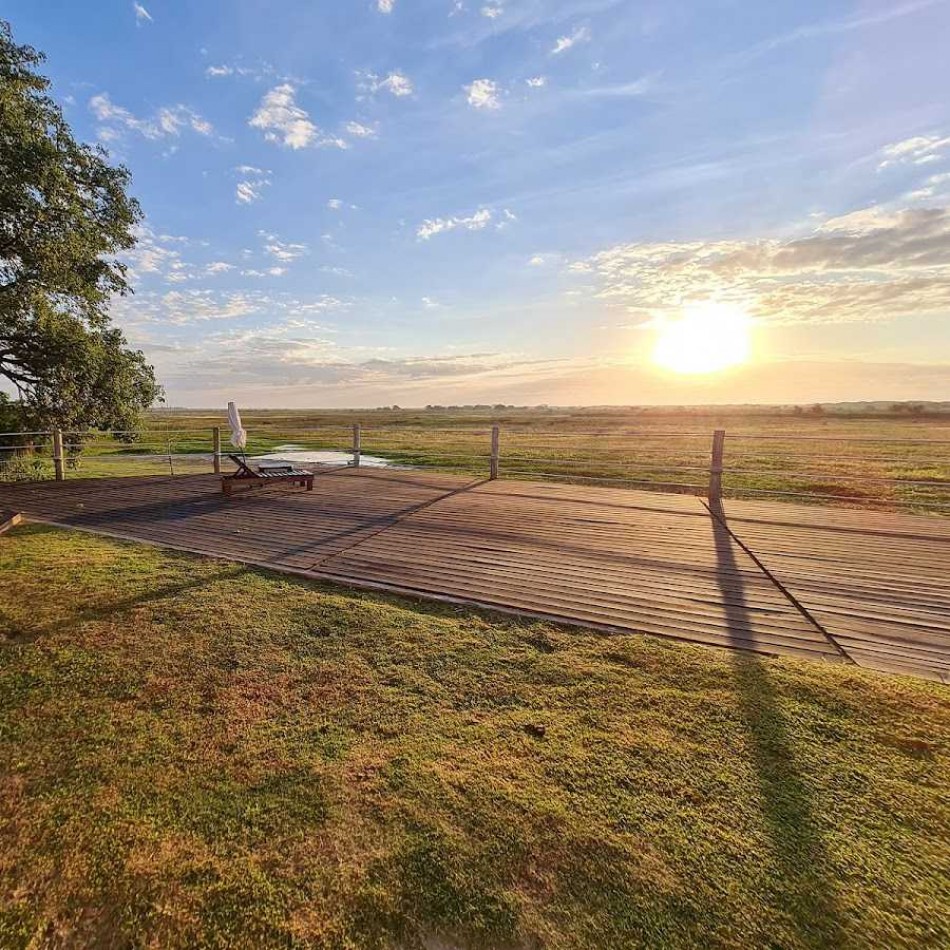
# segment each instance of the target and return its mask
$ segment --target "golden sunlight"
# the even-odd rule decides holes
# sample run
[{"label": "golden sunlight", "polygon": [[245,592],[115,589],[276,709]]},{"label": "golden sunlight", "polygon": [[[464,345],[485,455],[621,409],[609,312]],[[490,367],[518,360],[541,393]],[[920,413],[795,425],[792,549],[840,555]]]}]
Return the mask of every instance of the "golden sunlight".
[{"label": "golden sunlight", "polygon": [[658,335],[652,356],[654,362],[661,367],[683,374],[713,373],[748,361],[751,350],[751,319],[737,306],[713,303],[688,304],[680,317],[663,320],[658,327]]}]

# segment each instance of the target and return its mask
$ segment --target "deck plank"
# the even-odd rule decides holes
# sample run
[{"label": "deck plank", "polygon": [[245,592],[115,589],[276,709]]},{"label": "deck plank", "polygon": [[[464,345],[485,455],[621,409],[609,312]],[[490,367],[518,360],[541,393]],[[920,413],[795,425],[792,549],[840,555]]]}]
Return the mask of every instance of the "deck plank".
[{"label": "deck plank", "polygon": [[950,683],[950,520],[937,517],[862,512],[853,510],[827,511],[807,506],[731,500],[723,503],[723,514],[732,533],[752,551],[770,573],[792,594],[859,665],[886,671],[902,672]]},{"label": "deck plank", "polygon": [[717,520],[695,496],[525,481],[493,481],[427,472],[341,469],[318,472],[312,492],[281,486],[224,498],[218,479],[208,475],[151,476],[0,485],[0,507],[22,512],[28,518],[348,583],[475,604],[612,631],[649,634],[715,646],[842,662],[945,681],[950,679],[950,522],[931,518],[816,509],[777,503],[728,502]]}]

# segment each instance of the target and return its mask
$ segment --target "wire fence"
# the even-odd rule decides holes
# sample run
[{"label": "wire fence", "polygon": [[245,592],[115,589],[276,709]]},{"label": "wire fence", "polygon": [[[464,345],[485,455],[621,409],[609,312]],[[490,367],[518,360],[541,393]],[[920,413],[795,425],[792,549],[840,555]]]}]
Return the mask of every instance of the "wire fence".
[{"label": "wire fence", "polygon": [[[273,420],[250,428],[246,455],[253,460],[286,460],[303,466],[397,466],[509,478],[546,480],[705,495],[721,486],[723,496],[943,513],[950,513],[950,439],[928,438],[725,432],[721,461],[712,457],[713,431],[699,427],[659,429],[622,426],[560,431],[545,426],[461,424],[443,426],[399,424],[364,427],[347,423],[314,427]],[[210,426],[170,426],[131,431],[21,432],[0,434],[0,480],[64,479],[132,475],[194,475],[229,468],[227,433]]]}]

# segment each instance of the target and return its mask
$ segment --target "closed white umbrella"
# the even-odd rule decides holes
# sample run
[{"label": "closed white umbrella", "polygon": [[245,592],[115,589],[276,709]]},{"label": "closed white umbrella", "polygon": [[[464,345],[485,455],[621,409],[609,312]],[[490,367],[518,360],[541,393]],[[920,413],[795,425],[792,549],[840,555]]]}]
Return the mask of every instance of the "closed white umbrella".
[{"label": "closed white umbrella", "polygon": [[247,443],[247,432],[242,426],[240,415],[238,410],[234,402],[228,402],[228,419],[231,430],[231,434],[230,443],[236,448],[244,450]]}]

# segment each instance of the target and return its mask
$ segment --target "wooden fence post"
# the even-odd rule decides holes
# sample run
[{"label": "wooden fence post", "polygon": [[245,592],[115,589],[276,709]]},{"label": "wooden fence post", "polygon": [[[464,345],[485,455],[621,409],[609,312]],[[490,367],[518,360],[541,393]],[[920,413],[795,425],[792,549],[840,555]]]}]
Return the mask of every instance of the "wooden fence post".
[{"label": "wooden fence post", "polygon": [[212,430],[213,450],[213,472],[218,476],[221,472],[221,430],[219,426],[214,426]]},{"label": "wooden fence post", "polygon": [[65,477],[65,464],[63,434],[61,429],[57,427],[53,432],[53,457],[55,477],[55,481],[63,481]]},{"label": "wooden fence post", "polygon": [[722,497],[722,481],[725,437],[727,431],[720,429],[714,431],[713,437],[709,484],[708,499],[711,503],[718,504]]},{"label": "wooden fence post", "polygon": [[354,467],[359,468],[361,463],[361,423],[355,423],[352,428],[353,434],[352,451],[354,458]]},{"label": "wooden fence post", "polygon": [[499,476],[500,440],[500,427],[493,424],[491,432],[490,480],[496,480]]}]

